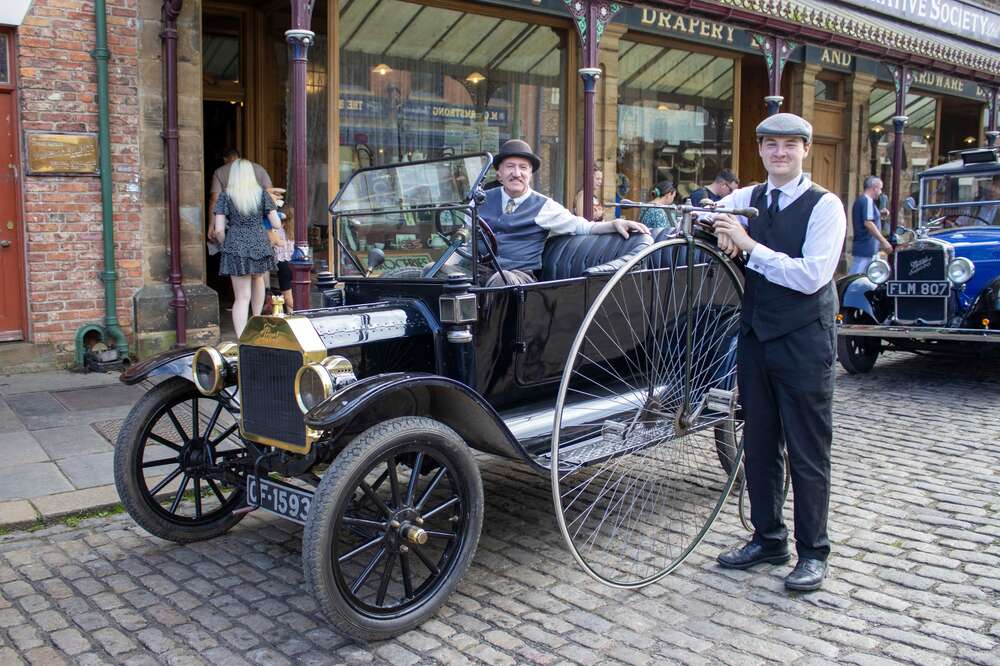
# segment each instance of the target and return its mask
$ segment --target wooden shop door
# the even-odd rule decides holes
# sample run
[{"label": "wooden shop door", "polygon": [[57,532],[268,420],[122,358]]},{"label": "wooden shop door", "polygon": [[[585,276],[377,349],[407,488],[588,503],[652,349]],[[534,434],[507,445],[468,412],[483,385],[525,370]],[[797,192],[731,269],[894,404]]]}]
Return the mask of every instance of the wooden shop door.
[{"label": "wooden shop door", "polygon": [[19,206],[20,167],[15,123],[17,111],[14,90],[15,81],[13,35],[11,31],[0,28],[0,342],[24,339],[24,313],[23,234]]},{"label": "wooden shop door", "polygon": [[839,143],[818,139],[812,145],[812,181],[839,196],[840,185],[839,180]]}]

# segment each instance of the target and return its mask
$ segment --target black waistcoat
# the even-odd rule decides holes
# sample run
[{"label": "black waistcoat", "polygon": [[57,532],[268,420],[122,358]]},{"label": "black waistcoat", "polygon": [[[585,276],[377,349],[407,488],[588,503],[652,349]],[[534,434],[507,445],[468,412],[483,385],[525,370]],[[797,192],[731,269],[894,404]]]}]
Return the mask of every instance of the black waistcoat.
[{"label": "black waistcoat", "polygon": [[[745,332],[752,329],[761,341],[774,339],[819,320],[826,326],[832,326],[837,312],[836,290],[832,280],[813,294],[807,294],[770,282],[760,273],[747,268],[742,314],[742,327]],[[798,198],[772,217],[768,212],[768,199],[766,195],[766,184],[756,186],[752,194],[750,203],[761,213],[750,221],[749,234],[754,240],[775,251],[783,253],[793,258],[801,258],[809,219],[815,206],[827,191],[815,184]]]}]

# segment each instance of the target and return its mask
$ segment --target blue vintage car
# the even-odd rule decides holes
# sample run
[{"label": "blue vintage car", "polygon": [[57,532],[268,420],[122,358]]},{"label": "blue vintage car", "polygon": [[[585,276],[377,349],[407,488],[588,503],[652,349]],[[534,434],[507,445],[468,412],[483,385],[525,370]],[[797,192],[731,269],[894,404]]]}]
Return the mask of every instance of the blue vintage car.
[{"label": "blue vintage car", "polygon": [[899,227],[891,256],[872,261],[865,274],[848,275],[837,282],[840,299],[838,358],[849,374],[871,371],[880,352],[891,350],[918,352],[937,351],[979,355],[1000,352],[1000,248],[1000,164],[996,148],[962,151],[958,159],[927,170],[919,175],[919,205],[909,198],[906,205],[914,219],[914,228]]}]

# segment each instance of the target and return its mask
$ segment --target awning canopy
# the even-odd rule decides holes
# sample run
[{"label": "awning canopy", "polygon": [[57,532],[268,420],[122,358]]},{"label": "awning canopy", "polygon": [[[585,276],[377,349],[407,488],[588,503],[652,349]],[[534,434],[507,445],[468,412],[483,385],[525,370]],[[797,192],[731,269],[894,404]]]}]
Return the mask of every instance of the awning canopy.
[{"label": "awning canopy", "polygon": [[993,85],[1000,83],[1000,51],[864,10],[825,0],[646,0],[649,6],[663,6],[766,32],[771,32],[800,42],[821,46],[837,46],[879,59],[952,74]]}]

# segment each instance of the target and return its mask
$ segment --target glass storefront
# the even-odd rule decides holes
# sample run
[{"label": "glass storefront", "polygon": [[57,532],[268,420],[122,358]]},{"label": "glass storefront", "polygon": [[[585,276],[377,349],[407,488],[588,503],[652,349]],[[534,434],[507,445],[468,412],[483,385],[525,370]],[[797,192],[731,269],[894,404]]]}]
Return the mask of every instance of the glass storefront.
[{"label": "glass storefront", "polygon": [[618,148],[619,193],[633,200],[645,199],[648,192],[656,182],[669,178],[677,185],[680,201],[699,187],[711,182],[721,169],[732,167],[733,103],[736,64],[732,58],[622,39],[620,47],[619,64]]},{"label": "glass storefront", "polygon": [[[903,136],[903,152],[900,176],[900,201],[909,196],[917,196],[918,174],[934,165],[938,98],[933,96],[916,94],[907,94],[904,115],[908,117]],[[895,93],[892,89],[875,88],[869,98],[869,129],[870,171],[882,179],[888,192],[892,177],[892,162],[894,154],[894,128],[892,119],[895,115]]]},{"label": "glass storefront", "polygon": [[542,168],[533,181],[536,190],[563,200],[564,166],[564,90],[567,50],[565,33],[543,25],[392,0],[340,0],[340,27],[339,170],[342,183],[356,169],[371,165],[422,160],[477,151],[495,152],[505,140],[517,137],[530,142],[542,159]]}]

